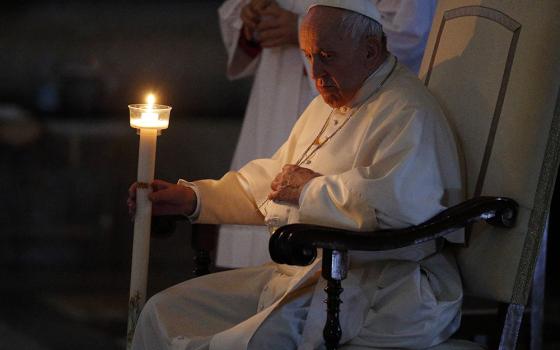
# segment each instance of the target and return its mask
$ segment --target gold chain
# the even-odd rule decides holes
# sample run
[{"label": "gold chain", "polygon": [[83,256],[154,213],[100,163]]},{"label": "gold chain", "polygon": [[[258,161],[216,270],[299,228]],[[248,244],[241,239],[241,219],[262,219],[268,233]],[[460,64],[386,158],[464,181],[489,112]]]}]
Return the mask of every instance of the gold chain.
[{"label": "gold chain", "polygon": [[[321,143],[319,139],[326,130],[328,125],[330,121],[335,108],[332,109],[329,115],[321,129],[317,135],[311,143],[302,154],[298,160],[295,165],[299,166],[300,165],[309,159],[327,142],[339,132],[342,128],[349,120],[363,105],[356,108],[351,112],[340,126],[330,135]],[[379,84],[366,99],[367,100],[381,89],[381,88],[393,73],[397,65],[398,61],[397,57],[395,55],[395,61],[389,73]],[[269,202],[268,198],[257,207],[257,212],[265,205]],[[313,145],[317,145],[311,152],[310,151]]]},{"label": "gold chain", "polygon": [[[331,117],[334,111],[334,107],[330,113],[326,121],[321,130],[313,141],[302,154],[298,160],[295,165],[300,165],[309,159],[342,128],[348,121],[352,116],[354,114],[355,110],[351,113],[337,129],[322,142],[319,140],[322,135],[330,122]],[[317,146],[309,153],[310,150],[313,145]]]},{"label": "gold chain", "polygon": [[[320,148],[329,140],[347,123],[350,118],[354,113],[354,111],[350,114],[338,128],[322,142],[318,141],[327,128],[330,122],[333,113],[336,108],[333,108],[318,134],[302,154],[298,160],[295,165],[299,166],[300,165],[312,157],[317,151]],[[263,206],[269,202],[268,198],[262,202],[257,208],[259,211]],[[310,154],[309,152],[313,145],[317,145]]]}]

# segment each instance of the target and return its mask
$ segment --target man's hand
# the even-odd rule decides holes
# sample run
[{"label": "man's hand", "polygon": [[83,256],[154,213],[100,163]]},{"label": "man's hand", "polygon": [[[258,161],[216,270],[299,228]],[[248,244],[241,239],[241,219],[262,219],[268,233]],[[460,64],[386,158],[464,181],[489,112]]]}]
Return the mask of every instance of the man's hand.
[{"label": "man's hand", "polygon": [[272,191],[268,194],[268,199],[278,202],[285,202],[298,205],[301,192],[306,183],[314,178],[322,175],[311,170],[311,169],[300,167],[296,165],[286,165],[282,168],[282,172],[277,175],[271,184]]},{"label": "man's hand", "polygon": [[[151,185],[153,192],[148,195],[148,197],[152,203],[152,215],[156,216],[163,215],[180,215],[184,214],[189,215],[193,213],[196,207],[196,203],[197,199],[194,191],[190,188],[160,180],[154,180]],[[136,208],[136,199],[137,183],[133,183],[129,189],[129,196],[127,202],[130,216],[134,215]]]},{"label": "man's hand", "polygon": [[266,48],[288,45],[299,46],[298,29],[298,15],[282,8],[274,1],[270,5],[264,8],[260,14],[261,18],[256,27],[256,31],[258,34],[260,45]]},{"label": "man's hand", "polygon": [[254,34],[257,27],[261,19],[261,13],[266,7],[270,5],[273,0],[252,0],[242,8],[240,16],[243,23],[242,33],[246,40],[250,42],[256,39]]}]

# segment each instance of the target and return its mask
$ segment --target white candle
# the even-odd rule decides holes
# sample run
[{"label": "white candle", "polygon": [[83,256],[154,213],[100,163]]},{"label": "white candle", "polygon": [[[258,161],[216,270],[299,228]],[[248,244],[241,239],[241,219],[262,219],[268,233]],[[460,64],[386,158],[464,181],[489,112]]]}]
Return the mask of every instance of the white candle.
[{"label": "white candle", "polygon": [[127,340],[127,348],[130,348],[132,339],[138,318],[146,300],[146,295],[148,271],[152,206],[148,196],[152,191],[150,185],[154,180],[157,137],[160,130],[167,128],[171,107],[158,105],[154,107],[154,98],[150,94],[147,105],[130,105],[130,123],[132,127],[139,129],[140,136],[137,179],[136,211],[135,216],[130,288]]}]

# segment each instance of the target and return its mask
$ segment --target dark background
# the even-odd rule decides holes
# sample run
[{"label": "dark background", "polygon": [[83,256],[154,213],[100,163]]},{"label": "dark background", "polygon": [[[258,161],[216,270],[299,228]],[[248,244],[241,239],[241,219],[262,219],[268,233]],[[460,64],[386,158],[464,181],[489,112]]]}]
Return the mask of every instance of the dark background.
[{"label": "dark background", "polygon": [[[127,188],[136,177],[138,135],[129,126],[128,103],[143,103],[147,92],[154,91],[160,103],[173,106],[170,127],[158,139],[156,177],[175,182],[179,177],[194,179],[221,176],[228,168],[240,128],[251,80],[229,82],[225,76],[226,55],[219,31],[217,9],[221,1],[36,1],[5,4],[0,12],[0,242],[0,349],[124,349],[133,228],[126,209]],[[152,239],[149,284],[150,294],[191,277],[190,226],[181,223],[175,235],[166,239]]]},{"label": "dark background", "polygon": [[[173,106],[170,128],[158,139],[156,176],[173,182],[180,177],[191,179],[220,176],[228,168],[240,127],[251,80],[230,82],[225,77],[226,56],[219,32],[217,9],[221,1],[81,1],[28,1],[4,5],[0,14],[0,236],[0,349],[123,349],[125,335],[132,234],[132,225],[126,211],[127,188],[136,176],[138,137],[128,125],[128,103],[142,103],[148,91],[156,92],[159,103]],[[180,223],[177,232],[168,239],[152,239],[149,285],[149,294],[191,277],[190,226]],[[557,211],[553,211],[550,232],[548,259],[545,340],[550,344],[558,338],[559,306]]]}]

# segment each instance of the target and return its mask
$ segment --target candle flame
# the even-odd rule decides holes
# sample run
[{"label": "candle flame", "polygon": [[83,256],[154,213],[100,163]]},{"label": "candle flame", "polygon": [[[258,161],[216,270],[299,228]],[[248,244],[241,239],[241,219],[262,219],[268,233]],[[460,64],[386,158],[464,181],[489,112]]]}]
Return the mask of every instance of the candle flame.
[{"label": "candle flame", "polygon": [[148,94],[146,99],[148,106],[148,108],[152,108],[155,102],[155,97],[152,93]]},{"label": "candle flame", "polygon": [[169,122],[169,111],[171,107],[159,105],[155,104],[156,98],[154,93],[147,94],[145,99],[146,103],[144,104],[139,104],[129,105],[130,111],[130,125],[137,129],[153,129],[160,130],[167,129]]}]

